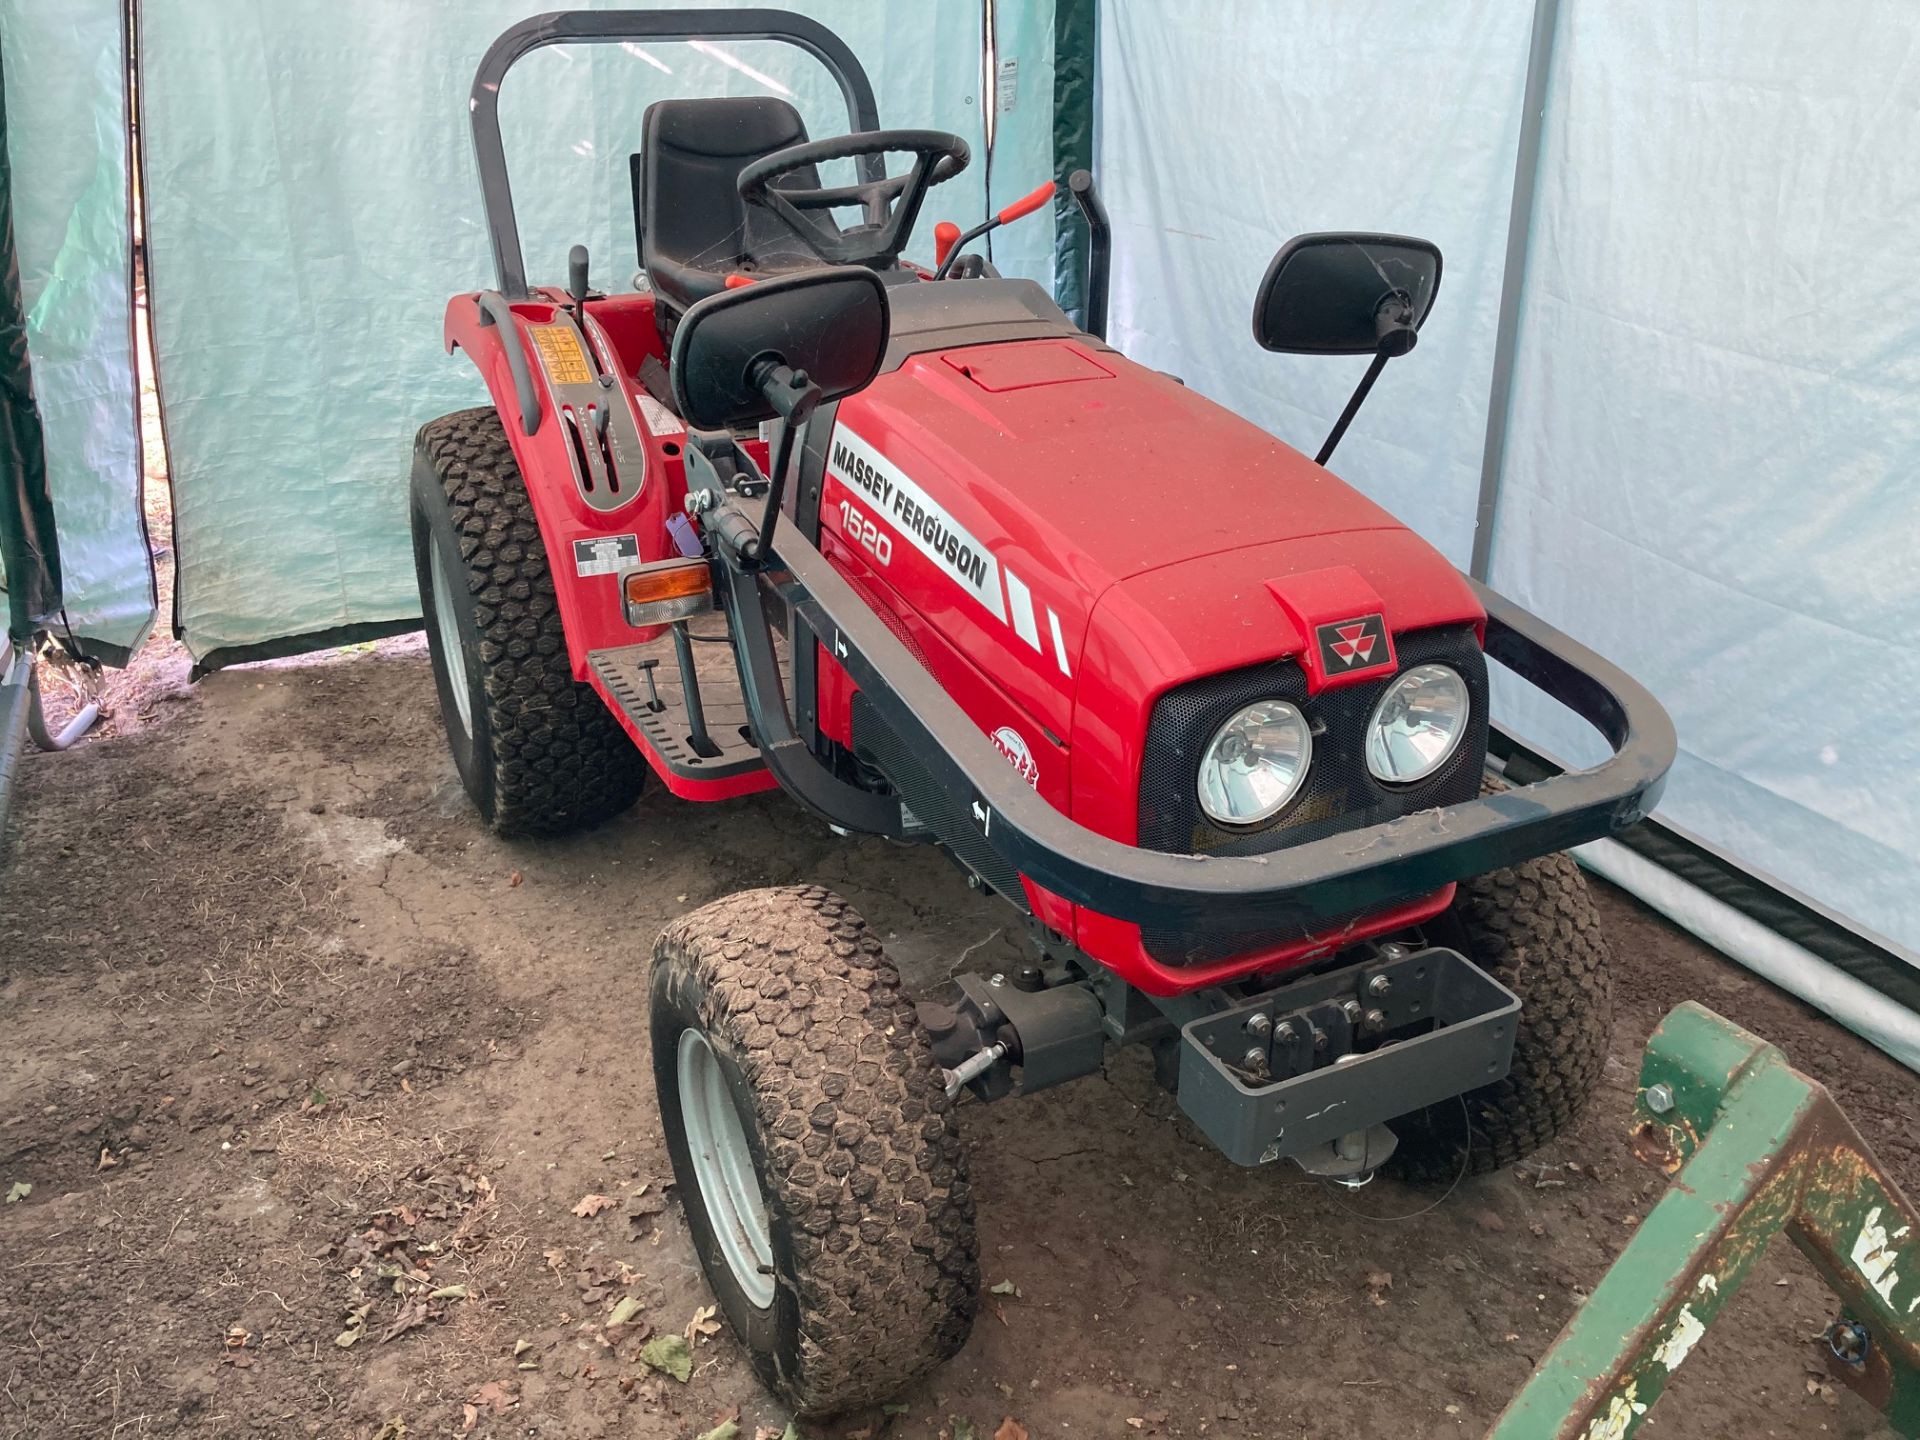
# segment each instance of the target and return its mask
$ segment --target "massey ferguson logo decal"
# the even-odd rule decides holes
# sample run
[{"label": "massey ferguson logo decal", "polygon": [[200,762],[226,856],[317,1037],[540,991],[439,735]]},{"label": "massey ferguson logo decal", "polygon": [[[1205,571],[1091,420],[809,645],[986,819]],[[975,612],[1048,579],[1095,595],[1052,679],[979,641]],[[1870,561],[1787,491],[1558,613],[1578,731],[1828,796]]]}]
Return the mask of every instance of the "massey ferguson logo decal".
[{"label": "massey ferguson logo decal", "polygon": [[992,554],[921,487],[859,434],[843,425],[835,430],[827,471],[829,477],[852,493],[859,503],[829,495],[828,502],[839,515],[845,536],[871,553],[882,565],[892,565],[895,546],[866,510],[927,557],[1039,655],[1051,654],[1062,677],[1073,677],[1060,613],[1033,595],[1031,588]]},{"label": "massey ferguson logo decal", "polygon": [[993,556],[922,489],[861,436],[844,425],[836,428],[828,469],[830,476],[866,495],[888,523],[971,594],[998,619],[1005,621],[1006,613],[998,567]]},{"label": "massey ferguson logo decal", "polygon": [[1038,781],[1038,768],[1023,737],[1011,727],[1003,726],[993,731],[990,738],[1003,755],[1029,785],[1037,789]]},{"label": "massey ferguson logo decal", "polygon": [[1382,616],[1378,613],[1315,627],[1323,672],[1330,678],[1356,670],[1367,669],[1391,663],[1392,655]]}]

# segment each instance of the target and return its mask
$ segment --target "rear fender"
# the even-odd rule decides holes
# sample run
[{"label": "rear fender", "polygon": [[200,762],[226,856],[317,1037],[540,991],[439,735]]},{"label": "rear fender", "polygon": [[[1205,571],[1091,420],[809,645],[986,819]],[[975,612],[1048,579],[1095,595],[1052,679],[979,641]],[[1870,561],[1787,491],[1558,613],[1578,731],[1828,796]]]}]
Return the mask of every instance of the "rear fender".
[{"label": "rear fender", "polygon": [[[609,394],[628,406],[645,445],[647,461],[632,498],[613,510],[595,510],[582,497],[570,440],[559,419],[546,372],[525,328],[565,319],[560,306],[539,295],[509,307],[516,323],[510,336],[484,316],[477,293],[454,296],[446,310],[442,335],[447,351],[462,350],[477,368],[497,411],[532,502],[549,563],[575,679],[585,680],[590,650],[642,642],[660,634],[659,628],[638,629],[626,624],[619,592],[619,571],[673,554],[665,523],[668,505],[677,506],[685,488],[678,454],[680,434],[661,437],[649,431],[630,384],[620,383]],[[527,433],[509,345],[515,345],[529,372],[538,416],[533,435]]]}]

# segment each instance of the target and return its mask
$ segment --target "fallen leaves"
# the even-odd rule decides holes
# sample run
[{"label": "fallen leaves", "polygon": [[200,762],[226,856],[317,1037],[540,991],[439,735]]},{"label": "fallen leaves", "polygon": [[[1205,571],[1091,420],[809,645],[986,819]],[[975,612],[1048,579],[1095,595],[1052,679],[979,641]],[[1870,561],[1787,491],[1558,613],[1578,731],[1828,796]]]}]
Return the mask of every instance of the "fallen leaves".
[{"label": "fallen leaves", "polygon": [[469,1398],[469,1404],[478,1410],[494,1414],[504,1413],[518,1405],[519,1401],[518,1385],[512,1380],[494,1380],[481,1385]]},{"label": "fallen leaves", "polygon": [[695,1314],[683,1331],[684,1338],[691,1345],[718,1334],[723,1326],[714,1318],[717,1312],[717,1306],[697,1307]]},{"label": "fallen leaves", "polygon": [[603,1211],[614,1206],[617,1202],[614,1198],[603,1194],[591,1193],[584,1196],[572,1209],[571,1214],[581,1218],[593,1218]]},{"label": "fallen leaves", "polygon": [[380,1335],[380,1343],[386,1343],[412,1330],[424,1326],[431,1317],[429,1306],[423,1299],[402,1305],[391,1322]]},{"label": "fallen leaves", "polygon": [[690,1380],[693,1366],[691,1346],[683,1334],[660,1335],[649,1342],[640,1350],[638,1360],[650,1368],[670,1376],[684,1384]]},{"label": "fallen leaves", "polygon": [[1016,1298],[1023,1298],[1022,1293],[1014,1281],[1008,1279],[995,1284],[989,1288],[991,1293],[997,1296],[1010,1296]]},{"label": "fallen leaves", "polygon": [[606,1322],[609,1328],[626,1324],[638,1314],[642,1307],[642,1302],[636,1297],[630,1295],[623,1298],[616,1303]]},{"label": "fallen leaves", "polygon": [[1011,1416],[1006,1416],[994,1432],[994,1440],[1029,1440],[1029,1433],[1024,1425]]},{"label": "fallen leaves", "polygon": [[18,1203],[31,1195],[34,1187],[31,1183],[22,1181],[15,1181],[6,1192],[4,1203],[10,1205]]},{"label": "fallen leaves", "polygon": [[1384,1293],[1391,1289],[1393,1283],[1392,1276],[1388,1271],[1372,1270],[1367,1273],[1364,1280],[1364,1287],[1369,1300],[1375,1307],[1385,1307],[1388,1303]]},{"label": "fallen leaves", "polygon": [[343,1349],[350,1348],[365,1336],[365,1322],[372,1308],[372,1301],[368,1302],[348,1310],[343,1331],[335,1337],[335,1345]]}]

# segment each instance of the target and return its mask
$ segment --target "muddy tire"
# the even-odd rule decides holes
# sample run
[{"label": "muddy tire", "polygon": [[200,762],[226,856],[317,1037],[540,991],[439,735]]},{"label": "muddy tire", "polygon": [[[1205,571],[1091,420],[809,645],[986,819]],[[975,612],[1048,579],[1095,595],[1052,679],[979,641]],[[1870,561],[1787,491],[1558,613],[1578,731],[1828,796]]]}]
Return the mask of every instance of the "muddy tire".
[{"label": "muddy tire", "polygon": [[961,1141],[929,1039],[881,946],[846,900],[816,886],[736,893],[673,922],[655,943],[651,979],[651,1044],[662,1121],[688,1226],[720,1307],[764,1382],[799,1414],[819,1417],[883,1401],[960,1350],[971,1328],[980,1284],[972,1202]]},{"label": "muddy tire", "polygon": [[647,768],[643,757],[598,696],[572,677],[549,561],[524,484],[496,410],[487,407],[448,414],[418,432],[409,491],[414,557],[441,714],[461,780],[489,827],[504,835],[555,835],[586,828],[629,808],[640,792]]},{"label": "muddy tire", "polygon": [[1390,1123],[1400,1142],[1391,1167],[1408,1179],[1448,1182],[1463,1173],[1482,1174],[1520,1161],[1575,1122],[1599,1082],[1608,1054],[1612,1028],[1610,953],[1584,876],[1567,854],[1552,854],[1461,883],[1453,906],[1427,928],[1431,940],[1458,949],[1520,996],[1522,1004],[1510,1075],[1491,1086]]}]

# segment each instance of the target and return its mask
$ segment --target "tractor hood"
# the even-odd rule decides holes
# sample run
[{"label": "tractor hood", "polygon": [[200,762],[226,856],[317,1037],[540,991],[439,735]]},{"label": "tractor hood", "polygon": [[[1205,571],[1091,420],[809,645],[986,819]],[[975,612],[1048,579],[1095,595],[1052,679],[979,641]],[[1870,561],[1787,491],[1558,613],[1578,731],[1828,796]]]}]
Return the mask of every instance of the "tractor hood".
[{"label": "tractor hood", "polygon": [[[1261,659],[1281,654],[1292,628],[1265,582],[1320,563],[1288,558],[1294,545],[1360,570],[1360,588],[1437,592],[1458,618],[1479,612],[1451,566],[1380,507],[1268,433],[1179,384],[1082,336],[983,344],[916,354],[840,405],[826,446],[822,531],[866,552],[860,557],[897,599],[899,612],[929,626],[1058,736],[1070,734],[1075,686],[1100,598],[1117,585],[1144,596],[1171,588],[1194,601],[1163,626],[1239,633]],[[1201,664],[1219,647],[1201,637],[1172,635]],[[1261,558],[1223,567],[1218,560],[1255,551]]]}]

